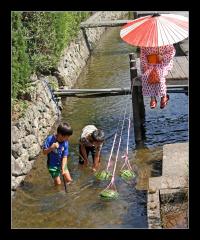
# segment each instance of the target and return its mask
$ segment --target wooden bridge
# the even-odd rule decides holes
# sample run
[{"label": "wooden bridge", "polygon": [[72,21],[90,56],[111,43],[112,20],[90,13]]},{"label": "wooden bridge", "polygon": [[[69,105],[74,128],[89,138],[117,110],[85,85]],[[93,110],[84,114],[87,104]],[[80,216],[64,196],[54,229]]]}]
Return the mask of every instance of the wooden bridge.
[{"label": "wooden bridge", "polygon": [[[166,78],[167,84],[167,91],[170,93],[174,92],[174,93],[178,92],[183,93],[188,91],[189,67],[188,69],[189,62],[188,64],[188,56],[179,56],[174,58],[174,62],[172,70],[170,71],[169,72]],[[109,89],[61,89],[54,91],[55,95],[60,97],[76,97],[83,98],[102,97],[109,96],[122,95],[131,94],[131,89],[129,88],[111,88]],[[137,72],[134,74],[134,78],[133,85],[136,86],[141,86],[141,78],[140,63],[140,59],[136,57],[136,60],[131,58],[130,61],[130,71],[134,71],[136,64],[136,68]]]}]

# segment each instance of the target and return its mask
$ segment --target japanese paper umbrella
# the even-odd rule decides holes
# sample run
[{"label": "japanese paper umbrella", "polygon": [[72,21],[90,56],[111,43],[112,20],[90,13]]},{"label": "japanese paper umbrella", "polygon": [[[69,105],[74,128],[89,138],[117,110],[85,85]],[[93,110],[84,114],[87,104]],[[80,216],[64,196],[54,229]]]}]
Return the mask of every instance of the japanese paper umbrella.
[{"label": "japanese paper umbrella", "polygon": [[123,26],[120,32],[120,37],[126,42],[131,45],[143,47],[156,47],[173,44],[179,42],[188,37],[188,18],[180,15],[170,14],[162,14],[154,13],[156,14],[145,16],[146,17],[141,17],[132,21],[128,23]]}]

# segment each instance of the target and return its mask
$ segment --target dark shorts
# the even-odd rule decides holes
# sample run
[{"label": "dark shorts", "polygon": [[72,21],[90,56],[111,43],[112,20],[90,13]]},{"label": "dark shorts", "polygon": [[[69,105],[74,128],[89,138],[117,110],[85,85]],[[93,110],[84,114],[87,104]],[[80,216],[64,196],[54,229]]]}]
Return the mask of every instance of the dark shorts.
[{"label": "dark shorts", "polygon": [[[92,157],[93,161],[94,164],[94,158],[96,151],[95,147],[94,146],[90,147],[85,146],[86,151],[87,155],[87,158],[90,152],[91,152]],[[79,154],[82,156],[79,156],[79,163],[82,164],[84,163],[84,160],[80,157],[83,156],[81,150],[81,146],[79,143]]]}]

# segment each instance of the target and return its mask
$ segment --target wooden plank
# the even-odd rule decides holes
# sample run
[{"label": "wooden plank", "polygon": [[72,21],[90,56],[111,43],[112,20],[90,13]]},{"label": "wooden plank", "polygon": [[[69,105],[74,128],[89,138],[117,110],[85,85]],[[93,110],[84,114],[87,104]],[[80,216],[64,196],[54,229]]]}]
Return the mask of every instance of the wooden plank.
[{"label": "wooden plank", "polygon": [[[69,96],[90,95],[101,95],[102,93],[102,96],[111,95],[123,95],[130,94],[131,92],[130,87],[126,87],[128,88],[122,88],[104,89],[73,89],[65,90],[61,89],[56,91],[53,91],[53,94],[57,96]],[[188,87],[188,86],[187,82],[183,82],[186,84],[181,83],[181,81],[178,81],[177,84],[173,84],[173,80],[172,83],[167,85],[167,87],[171,89],[174,88],[181,88]],[[133,81],[134,86],[141,86],[141,81],[139,77],[135,77]]]},{"label": "wooden plank", "polygon": [[92,22],[83,22],[80,24],[80,28],[89,28],[104,27],[113,27],[122,26],[129,22],[134,21],[132,20],[110,20],[112,21],[108,21]]},{"label": "wooden plank", "polygon": [[69,93],[74,93],[72,94],[81,93],[100,93],[104,92],[103,93],[107,92],[111,93],[109,92],[124,92],[130,89],[128,88],[110,88],[106,89],[59,89],[55,91],[54,90],[54,94],[58,92]]},{"label": "wooden plank", "polygon": [[[175,80],[181,79],[179,80],[184,79],[188,79],[188,75],[187,75],[183,72],[181,66],[180,68],[179,62],[184,62],[183,63],[185,68],[186,65],[187,67],[188,61],[187,57],[183,56],[184,57],[174,57],[174,64],[172,70],[169,71],[167,76],[166,77],[167,82],[169,80],[177,79]],[[138,70],[138,76],[141,76],[140,62],[140,58],[137,58],[136,61],[136,66]],[[177,58],[179,58],[179,61],[178,63]],[[182,61],[180,58],[183,58]]]},{"label": "wooden plank", "polygon": [[[188,87],[188,80],[182,80],[178,79],[180,80],[169,79],[167,82],[167,88],[179,88]],[[134,80],[134,86],[141,86],[141,77],[142,76],[138,77],[135,79]]]},{"label": "wooden plank", "polygon": [[168,71],[168,73],[166,77],[166,81],[174,79],[173,78],[173,77],[170,71]]},{"label": "wooden plank", "polygon": [[179,80],[170,79],[168,80],[167,81],[167,86],[175,85],[176,86],[177,85],[188,86],[188,80],[183,80],[177,79]]},{"label": "wooden plank", "polygon": [[187,76],[185,76],[177,61],[177,57],[174,57],[174,61],[172,70],[170,70],[170,71],[172,75],[173,79],[187,79]]},{"label": "wooden plank", "polygon": [[[93,93],[89,94],[87,93],[83,94],[79,93],[74,94],[66,93],[55,93],[55,96],[64,97],[70,97],[87,98],[93,98],[102,97],[111,96],[126,95],[130,95],[131,93],[130,89],[128,92],[122,92],[106,93]],[[183,93],[188,92],[188,89],[175,89],[167,87],[167,92],[172,93]]]},{"label": "wooden plank", "polygon": [[183,72],[185,76],[189,79],[189,63],[186,57],[182,56],[184,57],[178,57],[176,58],[179,65]]},{"label": "wooden plank", "polygon": [[108,96],[123,95],[130,94],[130,88],[128,87],[129,88],[125,88],[105,89],[72,89],[66,90],[54,91],[53,94],[57,96],[73,96],[80,97],[89,96],[93,97],[98,96]]}]

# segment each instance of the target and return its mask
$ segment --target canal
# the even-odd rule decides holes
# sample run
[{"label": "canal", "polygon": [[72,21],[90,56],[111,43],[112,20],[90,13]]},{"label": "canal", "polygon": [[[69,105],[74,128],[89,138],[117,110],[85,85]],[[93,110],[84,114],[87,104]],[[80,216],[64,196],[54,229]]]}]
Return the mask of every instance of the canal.
[{"label": "canal", "polygon": [[[162,110],[159,107],[154,110],[149,109],[149,99],[144,97],[145,107],[145,148],[135,150],[133,124],[131,124],[129,148],[129,158],[131,165],[137,169],[137,176],[135,181],[127,182],[120,178],[119,171],[123,163],[121,158],[126,148],[128,121],[125,122],[115,180],[115,184],[120,197],[113,201],[104,201],[99,198],[99,193],[107,186],[109,182],[98,182],[90,169],[91,161],[89,167],[78,166],[78,141],[81,130],[86,124],[93,124],[103,129],[106,136],[106,140],[102,149],[101,170],[105,169],[111,149],[118,122],[121,123],[123,110],[127,102],[130,110],[131,99],[130,95],[95,98],[70,98],[63,100],[63,108],[61,120],[69,122],[72,126],[74,130],[74,134],[70,137],[70,154],[68,166],[74,181],[68,188],[68,192],[65,193],[63,185],[58,188],[53,187],[53,182],[46,168],[46,158],[41,154],[37,157],[33,168],[27,176],[22,186],[17,190],[15,198],[12,201],[12,228],[147,228],[147,210],[146,206],[147,198],[147,190],[148,178],[151,176],[158,176],[161,174],[162,162],[162,146],[168,143],[188,141],[188,97],[183,93],[170,93],[170,101],[166,108]],[[130,87],[129,59],[129,53],[136,50],[134,47],[127,44],[121,40],[119,34],[120,28],[114,28],[106,32],[97,46],[77,82],[74,88],[107,88]],[[56,124],[51,131],[55,133],[57,125]]]}]

